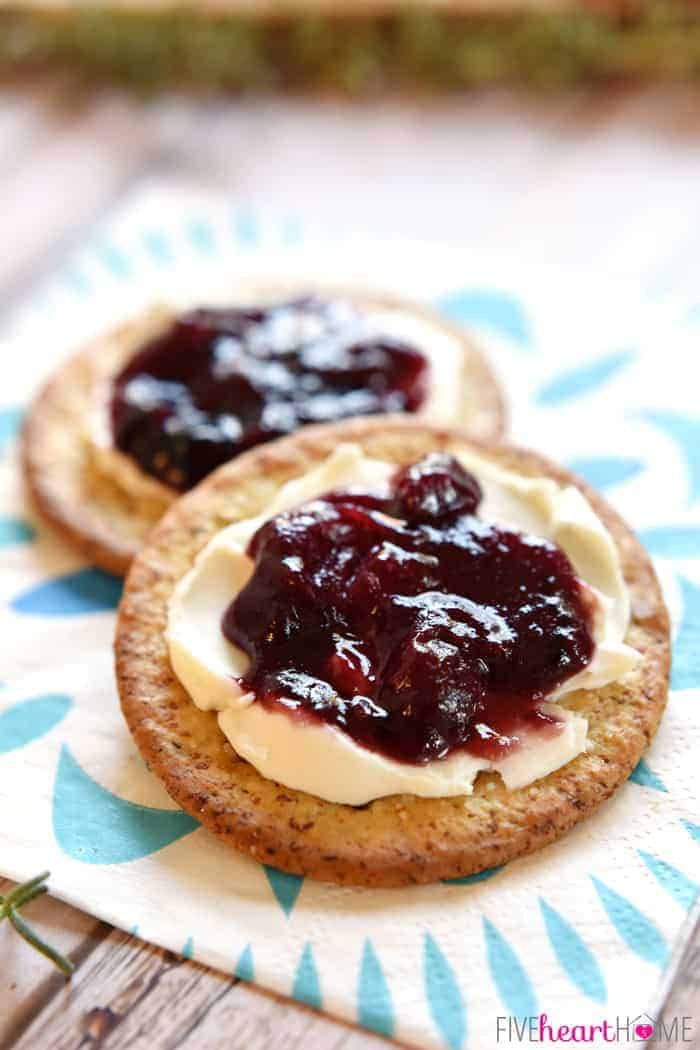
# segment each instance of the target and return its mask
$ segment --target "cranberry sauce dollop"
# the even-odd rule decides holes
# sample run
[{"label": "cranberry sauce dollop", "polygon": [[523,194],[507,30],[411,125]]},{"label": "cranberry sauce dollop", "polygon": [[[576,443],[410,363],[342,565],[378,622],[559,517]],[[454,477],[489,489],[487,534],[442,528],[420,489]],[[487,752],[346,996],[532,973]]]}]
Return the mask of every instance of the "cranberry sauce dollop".
[{"label": "cranberry sauce dollop", "polygon": [[405,763],[425,763],[461,748],[494,760],[517,746],[517,730],[556,731],[556,721],[540,709],[543,697],[590,662],[594,648],[590,602],[565,553],[549,541],[493,525],[475,516],[482,496],[478,482],[450,455],[432,454],[397,472],[384,494],[339,490],[272,518],[257,531],[248,547],[255,564],[252,576],[221,619],[224,636],[247,653],[252,663],[241,684],[267,707],[339,727],[362,745]]},{"label": "cranberry sauce dollop", "polygon": [[302,424],[339,420],[350,416],[419,409],[427,394],[428,364],[423,354],[393,337],[371,332],[361,314],[346,303],[309,298],[261,308],[198,309],[178,317],[167,332],[139,351],[114,381],[111,408],[113,439],[118,449],[135,459],[144,471],[180,491],[187,490],[221,464],[243,450],[295,430]]}]

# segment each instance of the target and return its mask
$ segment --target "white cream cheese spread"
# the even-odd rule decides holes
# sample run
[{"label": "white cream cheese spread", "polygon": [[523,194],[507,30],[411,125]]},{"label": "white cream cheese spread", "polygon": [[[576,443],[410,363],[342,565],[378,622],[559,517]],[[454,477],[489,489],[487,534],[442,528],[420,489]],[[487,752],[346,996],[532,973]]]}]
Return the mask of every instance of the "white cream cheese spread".
[{"label": "white cream cheese spread", "polygon": [[479,770],[497,771],[508,789],[524,786],[563,766],[586,748],[587,721],[561,704],[576,691],[599,688],[622,677],[638,662],[639,654],[623,642],[629,620],[629,599],[614,541],[583,495],[573,486],[561,486],[549,478],[530,478],[504,470],[486,458],[458,447],[450,451],[479,482],[483,493],[479,518],[552,541],[564,551],[594,598],[593,636],[595,647],[589,664],[548,696],[546,710],[556,715],[562,728],[553,734],[536,732],[521,735],[519,745],[500,760],[490,760],[461,750],[421,765],[404,764],[361,746],[335,726],[305,722],[268,710],[237,684],[248,668],[248,656],[226,640],[220,628],[222,614],[250,578],[254,564],[245,552],[251,537],[267,519],[333,489],[349,486],[380,487],[396,471],[395,465],[367,457],[358,446],[347,444],[339,448],[313,471],[282,486],[261,515],[232,524],[219,532],[200,553],[192,569],[178,583],[170,601],[167,637],[172,667],[197,707],[217,711],[219,724],[235,751],[271,780],[333,802],[360,805],[383,796],[401,793],[432,797],[470,794]]}]

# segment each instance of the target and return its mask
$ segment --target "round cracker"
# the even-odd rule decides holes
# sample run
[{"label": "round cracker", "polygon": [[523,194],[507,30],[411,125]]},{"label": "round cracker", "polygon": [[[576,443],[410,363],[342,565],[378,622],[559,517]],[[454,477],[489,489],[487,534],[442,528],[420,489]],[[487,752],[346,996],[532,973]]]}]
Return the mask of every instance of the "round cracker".
[{"label": "round cracker", "polygon": [[[142,492],[130,491],[96,469],[86,430],[106,378],[117,373],[140,347],[171,321],[174,312],[157,308],[97,339],[66,362],[49,379],[30,406],[23,432],[23,466],[29,492],[40,513],[67,539],[80,548],[91,561],[110,572],[124,574],[149,531],[179,494],[160,485],[161,493],[145,499]],[[315,291],[327,295],[340,295],[364,308],[396,308],[423,319],[457,339],[462,349],[462,422],[477,440],[496,440],[503,434],[507,415],[500,387],[479,349],[465,332],[429,310],[393,297],[329,288],[310,289],[305,285],[303,292]],[[300,286],[271,284],[246,285],[246,294],[287,297],[300,293]]]},{"label": "round cracker", "polygon": [[[220,468],[168,511],[131,567],[120,608],[115,643],[117,681],[124,715],[143,757],[177,803],[221,839],[258,860],[293,873],[345,884],[392,886],[465,876],[502,863],[548,844],[591,813],[627,779],[656,729],[666,702],[669,665],[669,621],[660,588],[648,556],[624,521],[585,483],[531,451],[472,442],[468,430],[430,426],[404,416],[386,416],[305,429],[295,435],[254,449]],[[342,441],[356,441],[371,455],[404,465],[429,451],[467,446],[524,475],[547,476],[580,488],[614,537],[631,597],[632,620],[626,639],[644,657],[636,669],[604,689],[576,694],[568,705],[588,717],[589,749],[562,768],[525,788],[508,792],[497,774],[479,774],[472,796],[431,799],[402,795],[383,798],[359,808],[331,803],[268,780],[236,755],[219,728],[215,713],[199,711],[172,672],[165,637],[168,603],[175,584],[191,566],[198,551],[226,524],[261,512],[279,486],[324,459]]]}]

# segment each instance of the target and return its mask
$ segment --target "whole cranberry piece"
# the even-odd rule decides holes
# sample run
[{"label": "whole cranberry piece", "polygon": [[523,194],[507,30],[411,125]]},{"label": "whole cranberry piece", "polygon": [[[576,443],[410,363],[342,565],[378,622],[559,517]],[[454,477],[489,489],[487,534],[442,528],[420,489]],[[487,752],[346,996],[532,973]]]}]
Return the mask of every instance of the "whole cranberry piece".
[{"label": "whole cranberry piece", "polygon": [[437,522],[449,517],[475,514],[482,497],[482,492],[477,479],[464,468],[453,455],[442,453],[431,453],[414,463],[400,470],[394,478],[394,490],[399,510],[409,522],[424,523]]}]

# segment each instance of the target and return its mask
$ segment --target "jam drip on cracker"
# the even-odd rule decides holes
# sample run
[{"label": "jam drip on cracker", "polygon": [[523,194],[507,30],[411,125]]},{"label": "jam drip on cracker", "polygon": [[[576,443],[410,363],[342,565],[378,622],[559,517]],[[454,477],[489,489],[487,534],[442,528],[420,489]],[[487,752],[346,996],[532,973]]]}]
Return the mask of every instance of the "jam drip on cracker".
[{"label": "jam drip on cracker", "polygon": [[145,472],[177,490],[186,491],[218,466],[245,449],[291,432],[308,423],[337,421],[352,416],[419,409],[426,398],[429,370],[425,355],[399,340],[370,330],[360,314],[346,303],[308,298],[263,308],[198,309],[178,317],[167,331],[139,351],[114,381],[111,405],[112,432],[116,447],[136,460]]},{"label": "jam drip on cracker", "polygon": [[284,710],[289,716],[339,727],[361,745],[401,762],[422,764],[461,749],[496,761],[517,747],[523,731],[557,732],[557,719],[542,709],[542,701],[558,686],[588,665],[594,650],[590,598],[564,552],[551,542],[489,523],[477,516],[482,496],[478,482],[452,455],[432,454],[397,472],[383,492],[335,491],[270,519],[253,536],[247,552],[254,561],[254,573],[222,617],[223,636],[249,654],[251,666],[240,684],[270,710]]}]

